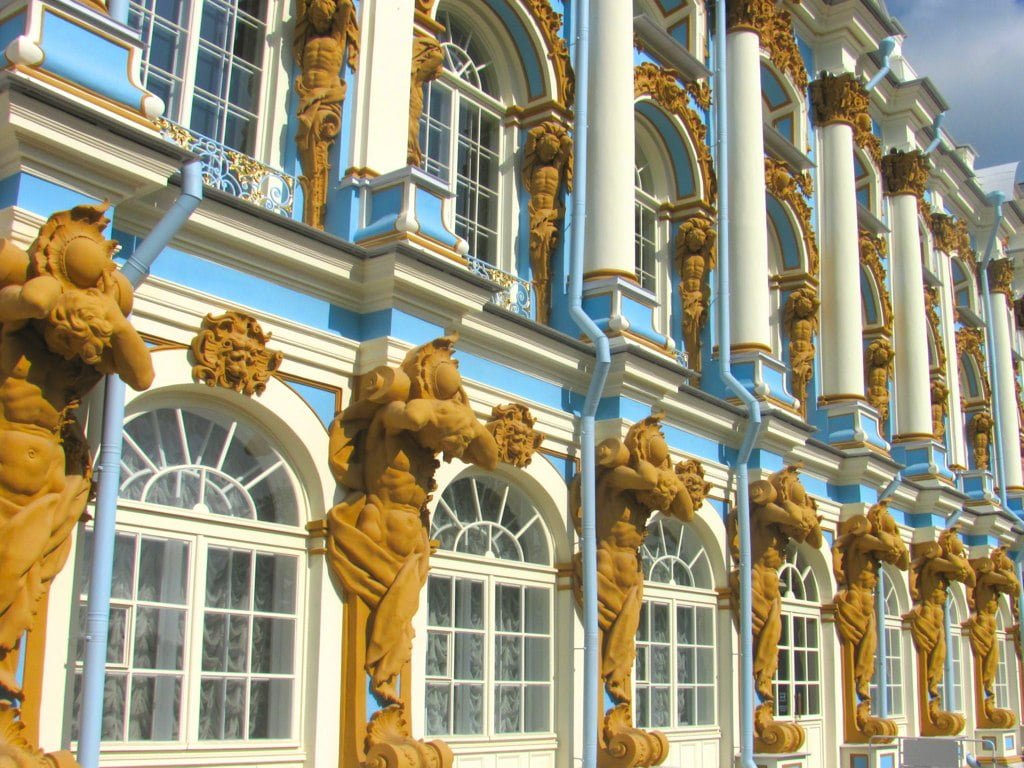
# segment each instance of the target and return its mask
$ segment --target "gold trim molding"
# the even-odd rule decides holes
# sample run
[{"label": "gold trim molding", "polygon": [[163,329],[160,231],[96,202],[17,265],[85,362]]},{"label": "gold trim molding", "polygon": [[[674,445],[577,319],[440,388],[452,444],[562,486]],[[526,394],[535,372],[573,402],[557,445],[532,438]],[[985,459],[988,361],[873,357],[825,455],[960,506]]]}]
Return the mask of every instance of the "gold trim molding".
[{"label": "gold trim molding", "polygon": [[811,210],[807,201],[813,194],[813,180],[808,172],[793,173],[784,162],[765,157],[765,181],[767,193],[789,207],[798,220],[807,255],[808,273],[816,278],[819,268],[819,254],[816,237],[811,219]]}]

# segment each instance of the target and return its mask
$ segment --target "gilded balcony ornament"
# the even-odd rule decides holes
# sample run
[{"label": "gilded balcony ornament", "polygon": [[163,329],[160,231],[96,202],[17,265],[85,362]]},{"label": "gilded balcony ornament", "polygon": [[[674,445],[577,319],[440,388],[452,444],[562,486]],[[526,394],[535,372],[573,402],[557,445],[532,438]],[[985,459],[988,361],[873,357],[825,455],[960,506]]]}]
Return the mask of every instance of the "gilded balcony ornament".
[{"label": "gilded balcony ornament", "polygon": [[815,122],[820,126],[841,123],[856,129],[858,118],[868,111],[868,95],[858,78],[852,73],[842,73],[836,76],[823,71],[820,78],[810,83],[810,99],[814,112]]},{"label": "gilded balcony ornament", "polygon": [[[636,656],[635,639],[643,603],[644,578],[639,553],[650,515],[657,510],[684,522],[691,520],[708,489],[703,482],[703,470],[699,462],[689,461],[673,467],[660,424],[661,417],[655,414],[633,425],[622,440],[612,437],[597,446],[597,567],[601,664],[600,671],[606,694],[614,704],[604,715],[600,737],[598,763],[602,768],[628,768],[659,765],[668,756],[668,741],[663,733],[634,728],[632,714],[632,671]],[[578,476],[571,489],[576,529],[579,533],[582,524]],[[574,562],[577,588],[582,584],[582,562],[578,554]]]},{"label": "gilded balcony ornament", "polygon": [[938,288],[934,286],[924,286],[924,294],[926,317],[934,344],[937,359],[933,361],[933,366],[941,371],[945,370],[947,359],[941,328],[941,321],[938,310],[939,302],[939,295]]},{"label": "gilded balcony ornament", "polygon": [[1012,286],[1014,274],[1013,259],[1005,258],[992,261],[989,266],[989,274],[990,292],[994,294],[1003,294],[1006,298],[1008,303],[1012,304],[1013,300],[1013,290]]},{"label": "gilded balcony ornament", "polygon": [[986,402],[991,400],[991,387],[987,372],[987,368],[985,356],[985,347],[984,332],[982,328],[962,327],[955,332],[956,349],[959,365],[963,366],[966,359],[970,359],[974,364],[981,382],[981,397]]},{"label": "gilded balcony ornament", "polygon": [[[754,752],[771,754],[796,752],[804,742],[805,732],[797,722],[775,721],[774,680],[778,665],[778,648],[782,630],[780,581],[778,571],[785,561],[785,552],[792,542],[805,543],[816,549],[822,545],[823,537],[816,505],[800,481],[797,466],[789,466],[762,480],[752,482],[749,487],[752,571],[753,657],[754,686],[760,700],[754,711],[755,737]],[[727,520],[727,535],[734,562],[739,562],[737,514],[733,509]],[[734,568],[730,577],[735,619],[739,608],[739,572]]]},{"label": "gilded balcony ornament", "polygon": [[975,574],[967,557],[957,527],[941,531],[936,541],[920,542],[913,546],[914,559],[910,570],[911,594],[914,604],[912,610],[903,617],[908,624],[918,657],[918,699],[921,721],[921,733],[925,736],[951,736],[963,731],[965,719],[962,714],[943,710],[940,692],[944,673],[944,664],[947,652],[945,634],[945,604],[948,598],[948,587],[952,581],[958,581],[970,588],[975,587]]},{"label": "gilded balcony ornament", "polygon": [[692,141],[701,175],[705,182],[707,202],[714,203],[717,193],[717,181],[711,151],[706,140],[707,130],[699,115],[689,104],[690,93],[679,84],[674,70],[663,68],[648,61],[636,66],[634,73],[634,98],[647,97],[680,120]]},{"label": "gilded balcony ornament", "polygon": [[365,376],[358,397],[336,417],[329,430],[330,448],[329,465],[339,485],[348,491],[343,501],[328,511],[327,561],[343,586],[348,603],[345,631],[350,690],[363,690],[369,674],[369,691],[379,706],[367,725],[365,697],[354,696],[343,721],[343,764],[371,768],[451,768],[452,754],[442,741],[424,743],[411,735],[407,712],[413,631],[412,624],[428,574],[431,549],[427,505],[434,487],[439,456],[447,462],[457,458],[491,471],[497,466],[498,448],[492,435],[477,419],[470,407],[453,354],[457,336],[453,334],[412,349],[399,368],[381,366]]},{"label": "gilded balcony ornament", "polygon": [[882,157],[882,174],[886,194],[891,196],[906,195],[912,195],[922,201],[930,171],[930,160],[919,150],[904,152],[894,148]]},{"label": "gilded balcony ornament", "polygon": [[678,229],[675,241],[675,260],[680,282],[679,287],[682,309],[682,334],[689,367],[699,373],[702,365],[701,354],[701,334],[708,321],[710,304],[710,289],[708,283],[708,275],[717,265],[717,230],[714,222],[705,214],[698,214],[683,222]]},{"label": "gilded balcony ornament", "polygon": [[499,461],[520,468],[526,467],[531,463],[533,455],[546,438],[544,434],[534,429],[536,421],[528,407],[518,403],[512,403],[505,405],[495,405],[492,409],[491,418],[485,426],[494,438],[497,445]]},{"label": "gilded balcony ornament", "polygon": [[567,109],[573,105],[575,96],[575,78],[567,44],[561,35],[562,15],[553,10],[549,0],[525,0],[526,7],[540,28],[548,51],[547,56],[553,66],[557,87],[557,103]]},{"label": "gilded balcony ornament", "polygon": [[897,730],[896,722],[871,715],[870,683],[873,674],[877,639],[876,621],[883,620],[875,614],[875,592],[878,582],[878,572],[884,562],[902,570],[908,570],[909,552],[887,507],[887,502],[878,502],[864,514],[860,514],[840,523],[833,548],[834,570],[838,586],[835,602],[836,625],[841,644],[846,742],[866,743],[873,737],[896,736]]},{"label": "gilded balcony ornament", "polygon": [[962,625],[969,637],[974,659],[973,667],[975,686],[976,728],[1015,729],[1019,720],[1013,710],[999,708],[996,703],[995,684],[999,661],[1000,649],[996,631],[996,621],[1000,595],[1008,595],[1013,603],[1019,595],[1021,587],[1015,572],[1015,567],[1002,547],[997,547],[986,557],[970,560],[976,575],[975,587],[967,593],[971,615]]},{"label": "gilded balcony ornament", "polygon": [[235,311],[230,311],[217,316],[210,314],[205,316],[200,331],[192,342],[191,347],[196,363],[192,368],[193,378],[212,387],[217,386],[233,390],[247,396],[259,395],[263,393],[272,374],[278,370],[283,360],[283,354],[278,351],[268,350],[266,346],[272,335],[264,334],[257,320],[249,315]]},{"label": "gilded balcony ornament", "polygon": [[991,444],[994,422],[992,417],[987,411],[983,410],[974,413],[967,425],[967,437],[972,449],[975,469],[988,471],[990,467],[990,459],[989,448]]},{"label": "gilded balcony ornament", "polygon": [[815,354],[813,338],[818,329],[818,311],[820,301],[814,288],[810,286],[804,286],[791,293],[785,306],[783,322],[789,338],[790,368],[792,372],[793,395],[799,399],[801,415],[807,418],[807,390],[813,373]]},{"label": "gilded balcony ornament", "polygon": [[443,70],[444,60],[444,51],[437,40],[419,32],[413,39],[413,51],[411,67],[411,82],[409,118],[407,144],[407,161],[410,165],[419,166],[424,161],[419,139],[419,124],[424,104],[424,90],[426,85],[440,76]]},{"label": "gilded balcony ornament", "polygon": [[807,201],[813,194],[813,180],[808,172],[793,173],[785,163],[766,156],[765,161],[765,181],[767,193],[789,207],[799,222],[808,262],[808,273],[813,276],[818,275],[819,263],[819,253],[812,221],[811,209]]},{"label": "gilded balcony ornament", "polygon": [[893,325],[893,309],[890,295],[887,285],[887,275],[883,260],[887,255],[887,245],[884,237],[874,235],[865,230],[860,230],[859,237],[859,249],[860,263],[872,276],[877,292],[880,305],[882,327],[891,334]]},{"label": "gilded balcony ornament", "polygon": [[[35,625],[37,611],[67,559],[73,531],[85,508],[92,486],[89,448],[75,413],[81,401],[105,375],[117,374],[136,391],[151,385],[154,373],[147,346],[128,320],[134,292],[111,258],[119,244],[104,237],[107,205],[84,205],[50,215],[26,253],[10,241],[0,240],[0,436],[0,647],[0,700],[15,701],[25,697],[16,680],[20,638]],[[0,763],[20,766],[75,765],[69,753],[44,754],[28,742],[19,723],[17,708],[0,704]]]},{"label": "gilded balcony ornament", "polygon": [[948,415],[948,407],[949,389],[941,379],[932,379],[930,387],[930,395],[933,435],[936,440],[943,441],[945,434],[945,420]]},{"label": "gilded balcony ornament", "polygon": [[346,85],[341,75],[345,62],[353,71],[358,67],[359,33],[356,9],[353,0],[296,0],[295,26],[292,45],[293,55],[299,70],[294,86],[298,98],[296,143],[303,174],[299,179],[304,193],[303,221],[318,229],[323,229],[330,172],[329,153],[340,131],[342,103],[346,95]]},{"label": "gilded balcony ornament", "polygon": [[547,121],[530,129],[527,135],[521,174],[523,185],[530,197],[528,205],[529,221],[529,252],[536,298],[536,320],[545,325],[549,319],[551,302],[550,297],[551,264],[565,212],[559,198],[563,190],[571,191],[573,175],[572,139],[564,126],[556,121]]},{"label": "gilded balcony ornament", "polygon": [[889,390],[889,381],[893,374],[895,354],[890,340],[885,337],[880,337],[871,342],[866,349],[864,355],[864,364],[866,384],[866,400],[878,411],[880,420],[883,424],[888,420],[890,399]]}]

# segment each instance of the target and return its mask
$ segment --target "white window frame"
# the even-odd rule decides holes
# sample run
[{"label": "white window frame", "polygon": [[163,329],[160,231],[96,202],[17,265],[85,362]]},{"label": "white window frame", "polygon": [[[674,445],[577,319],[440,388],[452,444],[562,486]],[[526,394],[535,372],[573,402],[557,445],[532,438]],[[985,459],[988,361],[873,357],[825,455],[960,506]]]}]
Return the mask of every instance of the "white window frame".
[{"label": "white window frame", "polygon": [[[663,156],[660,140],[646,125],[646,121],[637,120],[634,174],[634,246],[633,269],[637,284],[655,297],[652,320],[655,331],[668,337],[672,335],[669,326],[672,302],[672,281],[670,275],[671,250],[670,223],[662,209],[672,196],[667,180],[657,167],[658,163],[667,162]],[[646,280],[637,259],[640,236],[635,225],[642,211],[646,212],[653,220],[651,238],[644,238],[652,243],[654,272]]]},{"label": "white window frame", "polygon": [[[876,616],[876,620],[884,623],[886,642],[886,656],[885,660],[887,673],[886,700],[887,717],[901,719],[906,717],[906,697],[904,693],[904,670],[906,666],[903,639],[902,614],[893,571],[886,569],[885,574],[885,616],[880,618]],[[870,687],[873,714],[877,714],[878,689],[876,669],[872,676]]]},{"label": "white window frame", "polygon": [[[787,664],[779,664],[773,682],[773,694],[775,698],[775,717],[779,720],[821,719],[823,715],[823,667],[821,617],[817,585],[810,565],[800,548],[794,546],[786,554],[786,559],[778,570],[782,592],[781,616],[783,630],[779,645],[780,663],[784,656]],[[817,675],[813,675],[805,668],[803,679],[797,676],[797,659],[813,659]],[[798,690],[817,690],[817,711],[808,711],[809,706],[805,697],[797,695]],[[795,641],[795,626],[801,622],[805,628],[803,644],[797,645]],[[786,712],[780,712],[780,701],[793,702]],[[780,672],[784,667],[789,670],[785,678],[780,678]],[[809,626],[813,632],[805,631]]]}]

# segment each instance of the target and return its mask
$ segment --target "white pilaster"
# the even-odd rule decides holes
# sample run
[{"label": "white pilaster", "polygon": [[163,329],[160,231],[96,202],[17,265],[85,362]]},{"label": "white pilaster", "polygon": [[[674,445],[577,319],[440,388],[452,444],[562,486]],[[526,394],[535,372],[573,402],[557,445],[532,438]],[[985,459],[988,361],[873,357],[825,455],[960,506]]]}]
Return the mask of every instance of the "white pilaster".
[{"label": "white pilaster", "polygon": [[993,314],[989,324],[993,335],[994,373],[998,380],[998,390],[999,400],[997,413],[1007,421],[1001,425],[1001,454],[1003,458],[1006,483],[1009,489],[1017,489],[1024,486],[1020,457],[1020,428],[1016,398],[1011,345],[1010,322],[1011,309],[1006,296],[1000,292],[994,292],[992,296]]},{"label": "white pilaster", "polygon": [[891,196],[892,256],[896,409],[895,435],[906,437],[930,436],[932,432],[930,405],[929,367],[925,315],[923,275],[917,217],[917,198],[912,194],[899,194]]},{"label": "white pilaster", "polygon": [[618,2],[592,3],[590,18],[591,40],[589,106],[589,139],[587,163],[587,223],[585,245],[587,275],[635,275],[634,232],[635,153],[633,35],[632,3]]},{"label": "white pilaster", "polygon": [[733,348],[771,350],[768,267],[767,220],[765,196],[763,125],[760,71],[760,46],[758,34],[746,28],[739,28],[727,34],[729,134],[730,170],[729,198],[730,208],[729,225],[731,269],[730,311]]}]

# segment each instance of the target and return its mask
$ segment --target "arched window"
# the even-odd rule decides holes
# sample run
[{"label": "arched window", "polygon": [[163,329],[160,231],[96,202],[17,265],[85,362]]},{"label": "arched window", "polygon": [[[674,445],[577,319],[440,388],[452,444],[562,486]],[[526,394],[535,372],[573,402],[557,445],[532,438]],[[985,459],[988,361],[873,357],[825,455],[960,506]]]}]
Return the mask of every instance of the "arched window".
[{"label": "arched window", "polygon": [[[958,712],[964,711],[963,694],[963,637],[961,627],[963,619],[956,600],[951,593],[947,598],[945,610],[949,613],[950,634],[949,639],[949,645],[947,649],[952,667],[952,684],[951,711]],[[945,698],[945,674],[939,686],[940,700],[945,708],[946,702]]]},{"label": "arched window", "polygon": [[500,478],[474,475],[456,480],[444,491],[432,516],[431,537],[441,542],[438,554],[433,559],[426,592],[425,731],[429,736],[495,736],[552,732],[552,634],[555,578],[550,546],[540,513],[523,493]]},{"label": "arched window", "polygon": [[[115,546],[103,724],[103,742],[164,741],[182,748],[213,748],[219,742],[263,744],[297,739],[304,595],[305,517],[296,479],[269,436],[223,410],[192,405],[143,411],[126,419],[117,533]],[[72,728],[77,728],[84,643],[84,620],[92,542],[91,530],[86,529],[77,575],[82,630],[75,653]]]},{"label": "arched window", "polygon": [[455,198],[454,229],[457,235],[468,242],[470,256],[499,267],[499,203],[501,179],[499,171],[503,140],[501,120],[507,108],[499,99],[496,78],[489,53],[474,36],[473,31],[456,17],[440,11],[438,20],[446,27],[440,38],[444,54],[444,70],[440,78],[426,85],[424,105],[419,128],[424,170],[447,183]]},{"label": "arched window", "polygon": [[966,269],[960,259],[953,258],[950,262],[950,266],[953,285],[954,305],[958,308],[972,309],[973,283],[970,275],[970,271]]},{"label": "arched window", "polygon": [[999,656],[995,684],[995,698],[997,707],[1016,710],[1014,703],[1016,684],[1016,650],[1011,636],[1007,631],[1012,622],[1010,611],[1005,598],[1000,598],[1000,604],[996,619],[996,636],[999,647]]},{"label": "arched window", "polygon": [[774,685],[776,715],[781,718],[821,715],[820,602],[816,583],[809,563],[799,547],[791,547],[787,552],[785,561],[779,570],[780,590],[782,597],[782,628],[778,652],[778,665]]},{"label": "arched window", "polygon": [[660,241],[657,216],[659,202],[654,196],[654,186],[650,164],[646,155],[638,144],[636,151],[635,192],[635,272],[640,285],[654,293],[658,290],[659,259]]},{"label": "arched window", "polygon": [[638,726],[670,728],[715,724],[715,596],[708,557],[695,530],[674,519],[659,516],[649,524],[641,553],[642,565],[646,581],[645,594],[636,641],[634,712]]},{"label": "arched window", "polygon": [[[895,582],[894,572],[886,568],[884,581],[885,609],[884,623],[886,642],[886,651],[884,661],[887,673],[886,698],[886,710],[888,716],[903,716],[904,712],[902,689],[903,679],[903,665],[901,621],[901,612]],[[872,679],[870,693],[872,700],[872,712],[878,714],[877,670]]]}]

